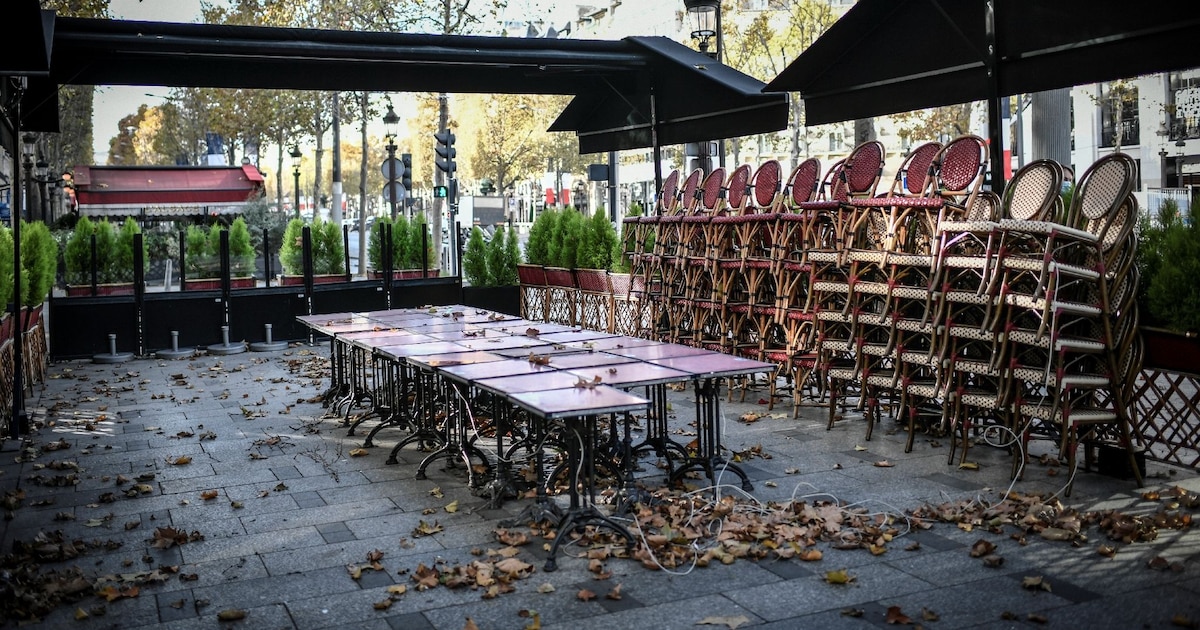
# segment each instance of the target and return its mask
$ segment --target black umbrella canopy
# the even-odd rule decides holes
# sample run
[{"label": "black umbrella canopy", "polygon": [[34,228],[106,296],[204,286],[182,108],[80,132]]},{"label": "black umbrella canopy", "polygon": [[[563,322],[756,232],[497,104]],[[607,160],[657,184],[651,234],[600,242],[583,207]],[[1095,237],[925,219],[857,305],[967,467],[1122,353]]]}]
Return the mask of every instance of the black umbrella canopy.
[{"label": "black umbrella canopy", "polygon": [[[861,0],[767,86],[766,91],[799,91],[804,100],[807,124],[820,124],[978,100],[988,100],[991,163],[1000,164],[1002,153],[999,98],[1015,94],[1047,90],[1168,70],[1200,66],[1200,47],[1189,45],[1200,37],[1200,3],[1171,0],[968,0]],[[991,186],[996,191],[1003,189],[1003,168],[992,168]]]},{"label": "black umbrella canopy", "polygon": [[675,143],[777,130],[787,126],[787,95],[762,93],[763,84],[667,38],[627,38],[622,41],[538,39],[365,32],[59,18],[55,32],[50,79],[58,83],[300,89],[490,93],[571,94],[580,96],[552,129],[578,131],[587,152],[652,146],[650,93],[653,89],[661,123],[659,143]]},{"label": "black umbrella canopy", "polygon": [[[803,96],[808,124],[820,124],[1129,77],[1143,74],[1200,66],[1200,46],[1193,45],[1200,37],[1200,3],[1171,0],[861,0],[769,84],[765,91],[797,91]],[[988,33],[988,13],[993,12],[994,32]],[[996,55],[989,55],[994,36]]]},{"label": "black umbrella canopy", "polygon": [[636,90],[626,90],[607,82],[598,82],[575,98],[551,127],[550,131],[574,131],[578,133],[582,153],[650,147],[777,131],[786,128],[788,121],[788,102],[784,94],[762,94],[763,83],[676,42],[660,37],[631,37],[624,40],[647,50],[650,72],[641,76]]}]

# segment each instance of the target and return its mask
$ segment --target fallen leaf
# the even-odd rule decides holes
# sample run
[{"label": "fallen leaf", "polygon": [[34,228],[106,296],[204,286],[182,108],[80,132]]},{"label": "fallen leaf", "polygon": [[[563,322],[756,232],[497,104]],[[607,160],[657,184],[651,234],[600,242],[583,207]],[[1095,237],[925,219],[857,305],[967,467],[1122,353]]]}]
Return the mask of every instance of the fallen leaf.
[{"label": "fallen leaf", "polygon": [[860,445],[856,445],[854,448],[855,451],[860,452],[866,451],[869,450],[865,447]]},{"label": "fallen leaf", "polygon": [[547,594],[555,592],[555,588],[552,584],[548,583],[543,583],[536,588],[537,592],[543,594]]},{"label": "fallen leaf", "polygon": [[201,493],[201,498],[206,501],[216,499],[219,495],[218,490],[208,490]]},{"label": "fallen leaf", "polygon": [[852,608],[848,608],[840,611],[840,615],[844,616],[856,618],[861,618],[865,613],[864,609]]},{"label": "fallen leaf", "polygon": [[923,607],[921,611],[923,620],[931,622],[940,620],[940,615],[933,611],[927,608]]},{"label": "fallen leaf", "polygon": [[913,620],[904,614],[899,606],[889,606],[886,612],[885,620],[888,625],[911,625]]},{"label": "fallen leaf", "polygon": [[444,495],[440,487],[435,487],[429,491],[429,494],[437,498],[443,498]]},{"label": "fallen leaf", "polygon": [[1043,539],[1054,541],[1068,541],[1073,539],[1077,535],[1073,532],[1068,530],[1055,527],[1048,527],[1043,529],[1040,534]]},{"label": "fallen leaf", "polygon": [[792,475],[797,474],[801,471],[800,470],[799,468],[786,468],[784,472],[786,473],[784,474]]},{"label": "fallen leaf", "polygon": [[1044,624],[1048,622],[1048,618],[1044,615],[1037,613],[1030,613],[1026,616],[1028,621],[1039,624]]},{"label": "fallen leaf", "polygon": [[219,612],[217,616],[219,621],[232,621],[241,620],[246,617],[246,611],[239,609],[227,609]]},{"label": "fallen leaf", "polygon": [[389,609],[393,602],[390,598],[375,602],[374,602],[373,606],[374,610],[385,610]]},{"label": "fallen leaf", "polygon": [[875,461],[873,465],[876,467],[887,468],[894,467],[894,464],[886,460]]},{"label": "fallen leaf", "polygon": [[846,569],[840,569],[825,572],[824,578],[827,583],[837,585],[844,585],[853,581],[854,577],[850,575]]},{"label": "fallen leaf", "polygon": [[1115,556],[1117,550],[1115,546],[1103,544],[1099,546],[1098,551],[1099,555],[1106,557],[1111,558]]},{"label": "fallen leaf", "polygon": [[726,627],[730,630],[735,630],[741,626],[749,623],[750,621],[746,616],[726,617],[710,616],[699,621],[694,625],[722,625]]},{"label": "fallen leaf", "polygon": [[470,617],[467,617],[463,630],[479,630],[478,626],[475,623]]},{"label": "fallen leaf", "polygon": [[978,463],[974,462],[963,462],[957,467],[962,470],[967,470],[976,471],[980,468]]},{"label": "fallen leaf", "polygon": [[445,506],[444,505],[444,510],[449,513],[453,513],[457,512],[458,508],[458,501],[456,500]]},{"label": "fallen leaf", "polygon": [[979,539],[973,544],[969,553],[971,557],[976,558],[982,557],[991,554],[996,549],[996,545],[984,539]]},{"label": "fallen leaf", "polygon": [[577,592],[576,597],[581,601],[587,602],[596,599],[597,595],[593,592],[587,589],[582,589]]},{"label": "fallen leaf", "polygon": [[606,599],[613,600],[621,600],[621,591],[622,585],[618,583],[606,595]]},{"label": "fallen leaf", "polygon": [[364,448],[355,448],[348,452],[351,457],[361,457],[365,456],[369,454],[368,450]]},{"label": "fallen leaf", "polygon": [[180,456],[173,459],[171,458],[167,458],[167,463],[171,465],[183,465],[190,464],[193,459],[189,456]]},{"label": "fallen leaf", "polygon": [[1031,590],[1042,590],[1047,592],[1051,592],[1051,585],[1041,576],[1027,576],[1023,578],[1021,585],[1024,589]]},{"label": "fallen leaf", "polygon": [[984,556],[982,560],[985,567],[990,568],[1000,568],[1004,562],[1004,558],[993,554],[991,555]]}]

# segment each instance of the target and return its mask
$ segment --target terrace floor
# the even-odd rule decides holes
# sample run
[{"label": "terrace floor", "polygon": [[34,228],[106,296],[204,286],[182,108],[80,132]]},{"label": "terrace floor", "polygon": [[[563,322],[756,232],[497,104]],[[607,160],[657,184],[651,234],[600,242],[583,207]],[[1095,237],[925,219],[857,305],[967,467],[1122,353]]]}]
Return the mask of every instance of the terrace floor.
[{"label": "terrace floor", "polygon": [[[117,366],[65,361],[51,366],[48,382],[28,402],[39,428],[24,442],[5,441],[0,468],[6,511],[1,544],[9,553],[0,582],[7,619],[17,619],[17,596],[50,608],[33,626],[51,628],[446,628],[868,628],[910,623],[930,628],[1013,627],[1169,628],[1200,624],[1200,531],[1191,526],[1200,479],[1194,472],[1149,463],[1147,486],[1079,470],[1071,497],[1053,500],[1071,475],[1040,443],[1008,500],[1010,456],[1004,449],[974,444],[967,467],[947,465],[948,438],[919,435],[913,452],[903,453],[905,433],[887,417],[868,443],[862,417],[850,410],[833,430],[825,431],[825,408],[805,407],[794,420],[787,405],[768,413],[760,390],[724,407],[724,444],[739,455],[756,488],[745,496],[723,475],[715,492],[705,478],[689,479],[687,500],[678,493],[635,514],[653,551],[631,559],[601,537],[566,545],[556,573],[543,572],[547,530],[499,526],[531,502],[521,498],[492,510],[466,487],[464,470],[433,465],[426,481],[413,476],[422,453],[406,448],[395,466],[384,463],[400,432],[383,432],[375,447],[364,450],[316,400],[328,383],[327,346],[295,345],[285,352],[171,360],[141,359]],[[671,392],[672,427],[687,442],[692,391]],[[652,490],[664,481],[651,456],[638,476]]]}]

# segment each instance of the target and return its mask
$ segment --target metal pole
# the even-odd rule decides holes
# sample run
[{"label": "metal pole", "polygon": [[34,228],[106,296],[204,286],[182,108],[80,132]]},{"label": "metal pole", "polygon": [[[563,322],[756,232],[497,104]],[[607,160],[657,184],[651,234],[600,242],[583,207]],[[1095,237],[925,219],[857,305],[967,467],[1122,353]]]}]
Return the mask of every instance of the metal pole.
[{"label": "metal pole", "polygon": [[294,179],[294,192],[295,200],[294,209],[296,218],[300,218],[300,201],[301,197],[300,192],[300,170],[298,165],[295,166],[293,171]]},{"label": "metal pole", "polygon": [[987,50],[988,100],[989,118],[988,122],[991,178],[990,180],[991,190],[997,194],[1002,194],[1005,182],[1003,158],[1004,152],[1001,124],[1002,113],[999,91],[998,60],[998,43],[994,0],[988,0],[985,9],[985,27]]},{"label": "metal pole", "polygon": [[[21,260],[20,247],[21,243],[20,230],[25,201],[21,197],[21,168],[14,165],[11,191],[14,202],[11,217],[14,262],[13,285],[13,302],[11,316],[13,320],[14,370],[12,400],[12,416],[10,420],[9,435],[12,439],[20,439],[28,419],[25,409],[23,374],[23,319],[21,315]],[[13,108],[12,128],[13,148],[12,152],[13,157],[20,155],[21,131],[21,103],[26,85],[26,79],[20,76],[17,81],[15,102]]]}]

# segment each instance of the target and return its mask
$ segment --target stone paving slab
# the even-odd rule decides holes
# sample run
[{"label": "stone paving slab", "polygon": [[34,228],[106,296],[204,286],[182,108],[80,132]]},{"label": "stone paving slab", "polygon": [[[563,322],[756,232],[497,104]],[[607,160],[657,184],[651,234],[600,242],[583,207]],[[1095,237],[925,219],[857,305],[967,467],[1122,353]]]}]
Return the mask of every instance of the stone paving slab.
[{"label": "stone paving slab", "polygon": [[[1094,530],[1078,547],[1029,536],[1023,545],[1008,536],[944,525],[908,531],[901,513],[926,502],[995,501],[1010,484],[1019,492],[1060,492],[1070,475],[1032,460],[1017,483],[1010,482],[1011,454],[980,442],[969,449],[976,471],[946,464],[948,438],[919,435],[912,453],[903,453],[905,434],[886,417],[867,442],[864,421],[852,410],[826,431],[827,408],[806,405],[794,420],[788,404],[767,413],[762,390],[748,391],[745,403],[723,403],[724,443],[742,454],[760,506],[791,500],[830,500],[892,518],[904,534],[879,556],[818,543],[826,558],[816,563],[771,559],[654,572],[633,561],[606,559],[607,580],[595,580],[579,545],[565,545],[557,573],[542,572],[546,542],[536,536],[517,556],[534,566],[531,576],[513,583],[515,592],[484,600],[481,590],[436,588],[418,592],[411,577],[419,565],[464,565],[501,546],[494,534],[500,520],[519,513],[528,499],[490,509],[465,486],[463,470],[431,465],[428,480],[415,480],[415,465],[426,455],[407,447],[394,466],[383,461],[403,432],[389,428],[360,456],[366,427],[347,437],[345,427],[314,400],[328,384],[290,366],[327,356],[327,343],[269,354],[195,358],[179,362],[140,359],[120,367],[67,362],[51,366],[51,380],[29,402],[37,420],[55,422],[32,436],[30,446],[64,439],[71,447],[17,463],[18,445],[6,443],[0,455],[0,489],[24,489],[27,498],[3,525],[2,545],[59,529],[70,538],[120,543],[117,549],[89,548],[74,560],[44,564],[46,570],[78,566],[90,577],[176,566],[196,580],[142,585],[140,596],[107,603],[94,595],[52,611],[36,627],[151,629],[232,628],[462,628],[469,616],[480,629],[526,627],[521,611],[537,611],[543,628],[693,628],[707,617],[745,620],[743,628],[884,628],[889,605],[929,628],[1036,626],[1028,614],[1042,615],[1056,627],[1167,627],[1175,614],[1200,621],[1200,533],[1163,530],[1154,542],[1122,545],[1111,560],[1095,553],[1103,535]],[[1084,471],[1077,473],[1069,506],[1147,512],[1157,508],[1131,483]],[[672,439],[690,441],[691,390],[670,393]],[[1150,463],[1152,486],[1200,489],[1196,473]],[[75,461],[82,469],[74,486],[36,485],[30,478],[69,474],[40,467],[52,461]],[[200,532],[205,538],[163,550],[150,543],[156,526]],[[995,543],[1006,562],[995,570],[967,553],[981,537]],[[114,479],[149,473],[151,492],[126,498]],[[346,565],[363,565],[372,551],[383,551],[382,571],[366,571],[354,581]],[[664,478],[649,456],[638,479],[652,488]],[[825,583],[825,572],[843,567],[856,579],[846,586]],[[226,607],[246,610],[246,620],[218,625],[215,615]],[[1044,576],[1052,592],[1026,591],[1020,581],[1030,575]],[[745,498],[731,473],[723,473],[719,493]],[[409,588],[382,611],[375,607],[396,583]],[[104,604],[106,614],[75,622],[73,612]],[[1179,571],[1147,568],[1156,555],[1178,563]],[[442,532],[414,537],[418,524],[438,522]],[[686,480],[687,488],[702,490],[710,481],[701,477]],[[576,594],[585,587],[600,596],[585,603]],[[748,424],[739,420],[746,413],[768,414]],[[620,583],[621,600],[603,597]],[[937,622],[922,619],[923,607],[937,614]],[[169,463],[182,455],[193,458],[186,466]],[[1045,442],[1034,444],[1035,455],[1050,451]],[[116,493],[112,502],[97,503],[105,492]]]}]

